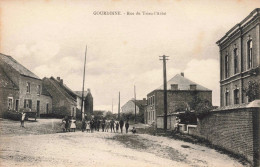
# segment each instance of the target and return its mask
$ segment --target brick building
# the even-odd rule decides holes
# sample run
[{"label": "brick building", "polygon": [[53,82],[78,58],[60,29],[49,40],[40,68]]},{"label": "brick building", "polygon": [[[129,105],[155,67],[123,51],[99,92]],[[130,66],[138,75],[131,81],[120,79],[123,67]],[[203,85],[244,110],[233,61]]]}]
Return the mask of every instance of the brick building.
[{"label": "brick building", "polygon": [[63,79],[62,79],[59,77],[58,76],[56,80],[54,77],[46,78],[47,77],[43,78],[43,84],[45,88],[46,86],[47,91],[50,92],[50,93],[53,98],[52,105],[53,103],[53,113],[60,116],[71,116],[76,117],[77,100],[77,96],[76,93],[75,93],[63,83]]},{"label": "brick building", "polygon": [[221,100],[220,105],[223,106],[240,105],[238,104],[246,103],[251,101],[246,95],[244,89],[248,87],[249,82],[254,82],[254,81],[259,83],[260,79],[259,71],[260,59],[260,8],[254,10],[243,20],[230,29],[217,43],[219,47],[220,51],[220,98]]},{"label": "brick building", "polygon": [[[184,77],[184,73],[183,73],[175,75],[172,79],[170,79],[167,83],[167,100],[168,104],[167,109],[168,114],[176,112],[179,108],[179,107],[184,105],[188,108],[189,107],[189,103],[196,97],[197,97],[203,100],[204,99],[208,100],[212,103],[212,91]],[[163,84],[162,86],[154,90],[148,94],[147,95],[147,107],[145,115],[145,123],[150,124],[154,122],[156,123],[157,121],[157,117],[163,115],[164,113],[164,97]]]},{"label": "brick building", "polygon": [[48,91],[43,87],[41,79],[23,66],[10,56],[0,54],[0,113],[1,115],[4,111],[11,110],[19,111],[22,108],[29,108],[32,112],[36,112],[38,117],[42,114],[52,112],[52,98]]},{"label": "brick building", "polygon": [[136,114],[143,113],[144,113],[145,108],[147,104],[146,98],[142,99],[144,100],[136,100],[136,102],[135,101],[135,99],[132,99],[127,102],[121,107],[122,113],[130,113],[134,114],[135,112],[135,103],[136,103]]},{"label": "brick building", "polygon": [[[91,93],[90,89],[87,89],[87,91],[84,91],[84,113],[88,115],[93,115],[93,97]],[[82,95],[82,91],[73,91],[76,93],[77,97],[77,109],[81,111]]]}]

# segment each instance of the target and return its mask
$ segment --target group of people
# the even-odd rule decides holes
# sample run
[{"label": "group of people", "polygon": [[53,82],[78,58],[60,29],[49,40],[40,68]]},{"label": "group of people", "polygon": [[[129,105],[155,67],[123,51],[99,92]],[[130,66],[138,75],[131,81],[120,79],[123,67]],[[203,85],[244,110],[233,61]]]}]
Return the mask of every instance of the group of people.
[{"label": "group of people", "polygon": [[62,118],[62,122],[61,127],[64,133],[65,132],[72,132],[70,131],[75,132],[76,128],[76,119],[73,117],[70,118],[66,116],[63,120]]},{"label": "group of people", "polygon": [[[101,120],[93,119],[89,120],[84,119],[82,120],[81,131],[84,132],[84,131],[93,133],[95,131],[109,132],[109,131],[118,133],[120,128],[120,132],[123,133],[123,132],[124,127],[127,134],[129,129],[129,124],[128,119],[125,123],[122,119],[119,121],[115,121],[114,119],[110,120],[104,120],[106,119]],[[70,118],[69,117],[65,117],[62,121],[62,128],[63,132],[75,132],[76,126],[76,121],[74,117]],[[133,129],[131,131],[132,133],[136,133],[136,129],[134,126]]]}]

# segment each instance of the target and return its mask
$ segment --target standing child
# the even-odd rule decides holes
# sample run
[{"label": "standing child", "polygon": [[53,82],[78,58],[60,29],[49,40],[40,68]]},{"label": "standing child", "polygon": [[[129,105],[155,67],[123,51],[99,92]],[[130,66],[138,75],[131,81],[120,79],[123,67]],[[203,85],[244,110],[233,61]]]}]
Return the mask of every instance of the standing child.
[{"label": "standing child", "polygon": [[91,122],[87,121],[86,126],[86,132],[90,132],[90,123]]},{"label": "standing child", "polygon": [[62,119],[61,128],[63,131],[64,133],[66,130],[65,126],[66,122],[65,119]]},{"label": "standing child", "polygon": [[117,120],[116,125],[116,131],[118,134],[119,126],[119,122]]},{"label": "standing child", "polygon": [[71,131],[75,132],[76,126],[76,121],[74,117],[73,117],[70,122],[71,122],[71,123],[70,127]]}]

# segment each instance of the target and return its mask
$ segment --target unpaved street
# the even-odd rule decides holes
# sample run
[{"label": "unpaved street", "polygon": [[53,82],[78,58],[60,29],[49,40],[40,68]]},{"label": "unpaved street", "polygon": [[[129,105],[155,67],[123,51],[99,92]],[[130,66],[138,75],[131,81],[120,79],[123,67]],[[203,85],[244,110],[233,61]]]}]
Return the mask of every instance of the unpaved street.
[{"label": "unpaved street", "polygon": [[[243,166],[243,165],[227,156],[219,153],[214,150],[205,147],[192,144],[163,137],[154,136],[143,134],[134,135],[132,134],[121,134],[102,132],[89,133],[77,131],[78,132],[47,134],[33,134],[21,135],[21,133],[13,134],[1,134],[0,143],[0,166],[73,166],[154,166],[237,166]],[[27,123],[27,132],[29,128]]]}]

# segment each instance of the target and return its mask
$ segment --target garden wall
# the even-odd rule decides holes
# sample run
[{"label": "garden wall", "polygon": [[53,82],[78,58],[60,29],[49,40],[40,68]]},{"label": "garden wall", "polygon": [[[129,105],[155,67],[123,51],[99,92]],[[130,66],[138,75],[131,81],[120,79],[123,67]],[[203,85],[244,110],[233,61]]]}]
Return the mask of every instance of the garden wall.
[{"label": "garden wall", "polygon": [[255,166],[259,166],[259,156],[260,128],[259,119],[260,121],[259,112],[259,108],[235,108],[237,109],[221,110],[217,110],[213,111],[207,116],[199,120],[196,130],[193,129],[191,134],[205,139],[209,141],[214,145],[218,146],[227,150],[234,153],[239,154],[243,156],[249,160]]}]

